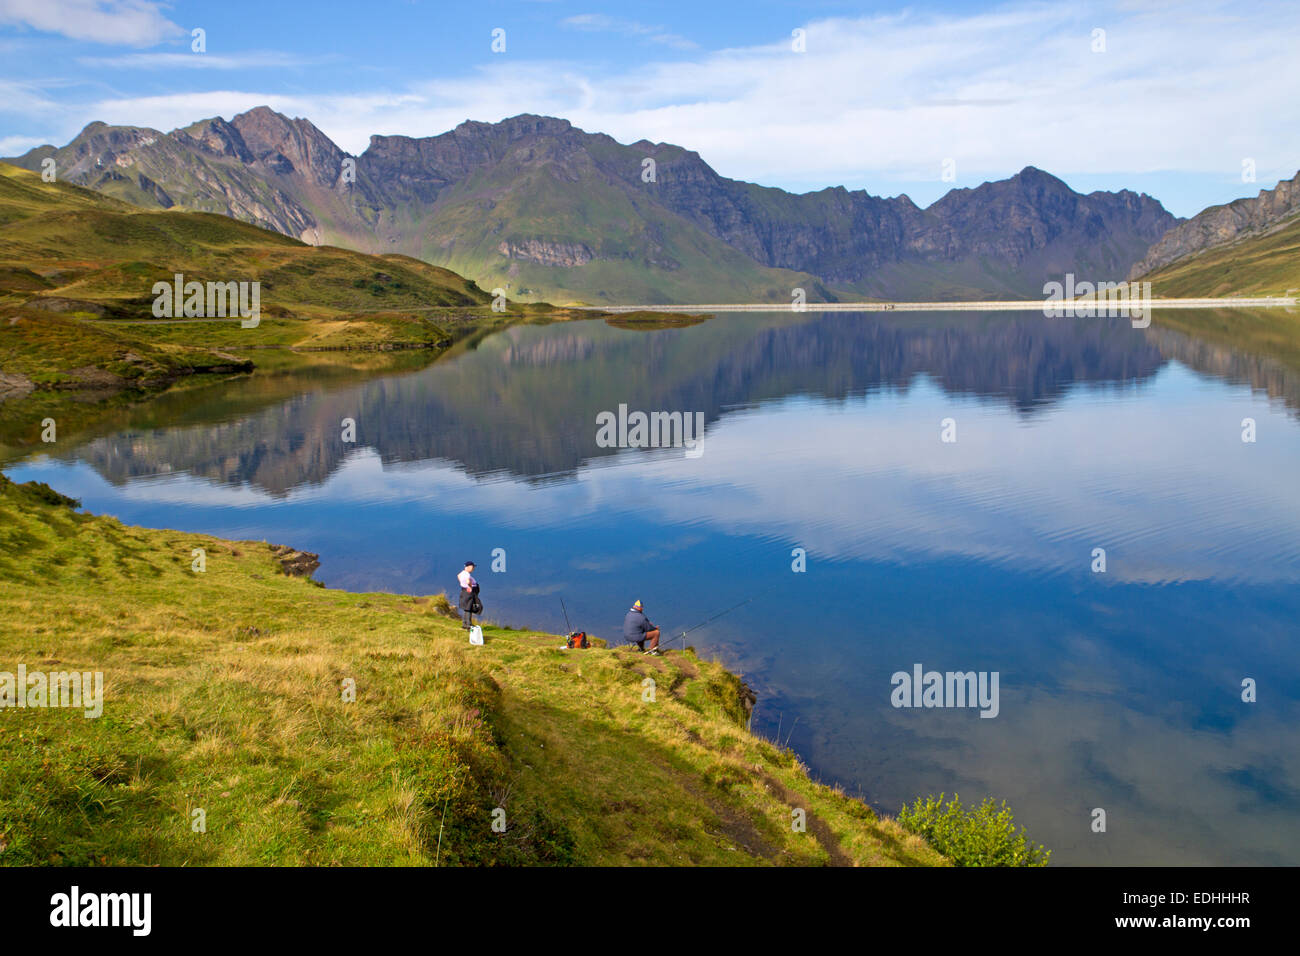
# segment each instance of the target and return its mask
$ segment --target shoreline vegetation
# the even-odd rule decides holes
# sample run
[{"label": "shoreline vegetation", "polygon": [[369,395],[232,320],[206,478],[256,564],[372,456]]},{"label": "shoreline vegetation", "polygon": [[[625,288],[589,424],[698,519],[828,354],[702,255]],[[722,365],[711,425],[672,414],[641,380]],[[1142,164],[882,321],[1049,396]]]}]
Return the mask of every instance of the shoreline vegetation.
[{"label": "shoreline vegetation", "polygon": [[11,865],[437,865],[532,864],[789,865],[951,865],[931,844],[839,790],[813,781],[794,752],[747,730],[753,697],[739,677],[688,649],[650,658],[628,647],[565,651],[558,635],[488,626],[484,647],[470,647],[446,597],[347,592],[322,587],[308,577],[317,557],[260,542],[126,526],[111,517],[77,513],[79,504],[38,483],[15,484],[0,474],[0,614],[7,623],[5,670],[103,673],[102,717],[50,705],[7,714],[0,765],[0,863]]}]

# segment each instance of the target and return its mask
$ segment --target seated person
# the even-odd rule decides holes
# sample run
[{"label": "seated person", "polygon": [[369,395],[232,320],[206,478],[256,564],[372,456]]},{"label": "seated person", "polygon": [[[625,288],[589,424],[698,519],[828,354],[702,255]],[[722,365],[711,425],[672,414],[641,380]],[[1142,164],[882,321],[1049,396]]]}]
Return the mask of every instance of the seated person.
[{"label": "seated person", "polygon": [[660,634],[659,629],[648,620],[643,611],[642,601],[637,600],[626,615],[624,623],[624,635],[625,641],[636,644],[642,653],[647,653],[645,645],[646,641],[650,641],[650,647],[648,653],[658,655],[658,649]]}]

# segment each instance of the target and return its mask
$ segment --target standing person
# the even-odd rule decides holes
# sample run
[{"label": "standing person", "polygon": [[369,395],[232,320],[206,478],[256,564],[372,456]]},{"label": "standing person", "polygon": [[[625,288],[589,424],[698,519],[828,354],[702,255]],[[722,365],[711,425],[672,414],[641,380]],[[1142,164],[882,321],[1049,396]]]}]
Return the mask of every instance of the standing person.
[{"label": "standing person", "polygon": [[[648,653],[658,656],[658,649],[660,634],[659,628],[652,624],[644,614],[642,602],[638,599],[625,616],[624,627],[624,635],[625,641],[636,644],[642,653]],[[646,640],[650,640],[650,648],[647,652],[645,645]]]},{"label": "standing person", "polygon": [[459,607],[463,614],[462,629],[468,630],[472,625],[472,618],[474,613],[482,613],[482,604],[478,597],[479,586],[472,573],[476,564],[472,561],[467,561],[463,569],[458,575],[458,581],[460,586]]}]

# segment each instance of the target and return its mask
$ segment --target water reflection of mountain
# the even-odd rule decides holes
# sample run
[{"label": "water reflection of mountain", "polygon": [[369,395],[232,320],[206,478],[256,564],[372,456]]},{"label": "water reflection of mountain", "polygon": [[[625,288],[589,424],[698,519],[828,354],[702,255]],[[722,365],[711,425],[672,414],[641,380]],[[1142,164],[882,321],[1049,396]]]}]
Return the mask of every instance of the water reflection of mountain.
[{"label": "water reflection of mountain", "polygon": [[[279,496],[302,484],[323,482],[356,447],[371,447],[388,463],[442,459],[477,477],[501,472],[530,479],[569,474],[585,462],[615,452],[595,445],[595,415],[627,403],[629,409],[702,412],[711,425],[729,409],[801,394],[836,400],[882,388],[907,388],[919,374],[928,376],[949,392],[1005,402],[1023,414],[1033,414],[1079,383],[1132,383],[1150,378],[1173,352],[1189,364],[1221,375],[1224,369],[1286,392],[1296,386],[1216,347],[1199,347],[1175,333],[1142,334],[1123,321],[970,315],[886,318],[847,314],[797,315],[726,316],[689,328],[639,334],[592,322],[514,327],[484,340],[476,349],[412,374],[302,394],[234,421],[121,434],[95,440],[72,452],[114,482],[183,470],[231,485],[249,484]],[[340,424],[345,417],[357,420],[357,444],[343,443]]]},{"label": "water reflection of mountain", "polygon": [[1282,401],[1293,413],[1300,411],[1300,374],[1280,361],[1189,336],[1177,331],[1161,328],[1154,323],[1147,331],[1148,336],[1166,358],[1176,360],[1198,372],[1236,384],[1244,384],[1265,393],[1271,398]]}]

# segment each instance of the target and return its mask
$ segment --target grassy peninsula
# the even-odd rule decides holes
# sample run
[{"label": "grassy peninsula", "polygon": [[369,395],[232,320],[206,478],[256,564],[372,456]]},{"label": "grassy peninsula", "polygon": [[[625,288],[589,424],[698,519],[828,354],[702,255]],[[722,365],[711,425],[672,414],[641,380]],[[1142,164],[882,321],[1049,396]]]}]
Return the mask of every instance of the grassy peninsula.
[{"label": "grassy peninsula", "polygon": [[[558,636],[488,627],[485,647],[470,647],[442,597],[346,593],[286,572],[304,559],[268,544],[125,526],[111,517],[86,515],[45,485],[15,485],[0,475],[0,613],[5,635],[0,671],[101,671],[105,682],[102,717],[62,708],[9,709],[0,718],[0,864],[138,865],[803,864],[946,865],[944,856],[860,802],[811,780],[793,753],[748,732],[745,690],[734,674],[687,651],[652,659],[622,648],[563,651]],[[792,827],[793,810],[806,811],[806,829]],[[205,571],[194,571],[194,549],[205,550]],[[505,832],[492,829],[496,808],[504,810]]]}]

